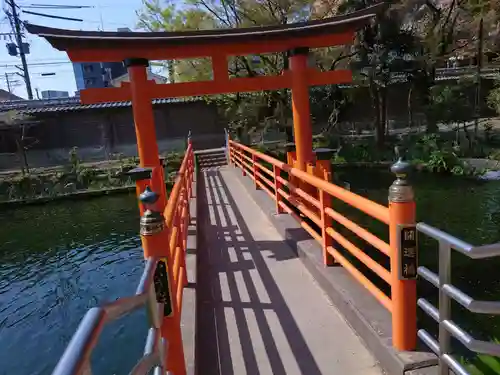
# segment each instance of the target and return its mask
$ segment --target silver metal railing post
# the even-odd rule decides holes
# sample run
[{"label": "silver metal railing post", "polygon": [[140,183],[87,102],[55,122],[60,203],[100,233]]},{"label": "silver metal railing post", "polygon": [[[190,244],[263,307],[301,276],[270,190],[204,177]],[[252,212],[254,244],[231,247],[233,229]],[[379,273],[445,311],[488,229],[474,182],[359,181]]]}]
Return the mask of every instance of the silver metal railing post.
[{"label": "silver metal railing post", "polygon": [[425,267],[418,267],[418,275],[439,289],[439,304],[438,309],[424,298],[419,298],[417,304],[422,310],[439,324],[439,332],[437,340],[423,328],[418,331],[418,337],[439,357],[439,375],[449,375],[450,370],[459,375],[470,375],[466,368],[456,359],[451,355],[451,336],[456,339],[472,352],[500,357],[500,344],[476,339],[451,320],[451,305],[452,299],[473,313],[482,314],[500,315],[500,301],[484,301],[476,300],[451,284],[451,259],[452,249],[460,252],[473,260],[500,256],[500,243],[480,246],[474,246],[436,228],[424,223],[417,223],[417,231],[439,242],[439,270],[437,274]]},{"label": "silver metal railing post", "polygon": [[132,375],[147,375],[154,369],[154,374],[165,375],[167,367],[166,358],[168,343],[165,339],[161,337],[161,332],[163,304],[157,302],[154,283],[154,277],[158,262],[158,258],[150,258],[146,260],[144,271],[134,296],[124,297],[100,307],[95,307],[89,310],[84,317],[53,372],[52,375],[92,375],[90,363],[90,356],[94,347],[105,324],[109,323],[142,307],[147,307],[151,327],[148,333],[143,357],[139,360],[130,373]]},{"label": "silver metal railing post", "polygon": [[447,294],[443,290],[443,286],[451,283],[451,248],[448,243],[441,241],[439,243],[439,339],[440,357],[439,361],[440,371],[440,375],[449,375],[449,367],[442,358],[450,352],[451,336],[444,326],[444,321],[451,319],[451,301]]}]

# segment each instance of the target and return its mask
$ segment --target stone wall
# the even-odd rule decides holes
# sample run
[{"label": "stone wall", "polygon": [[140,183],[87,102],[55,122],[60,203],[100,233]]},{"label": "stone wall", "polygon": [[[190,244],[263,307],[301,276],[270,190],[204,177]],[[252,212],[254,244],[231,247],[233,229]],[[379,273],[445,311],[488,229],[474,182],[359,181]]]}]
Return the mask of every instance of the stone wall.
[{"label": "stone wall", "polygon": [[[33,143],[27,153],[29,167],[47,167],[68,164],[69,153],[73,147],[77,147],[79,158],[85,162],[103,161],[121,154],[125,157],[137,155],[135,130],[131,107],[109,108],[35,113],[33,115],[39,123],[30,127],[27,131],[28,142]],[[165,152],[184,149],[189,131],[198,139],[204,139],[203,147],[220,147],[220,139],[224,139],[224,131],[225,123],[219,119],[217,108],[202,101],[156,105],[154,109],[156,131],[160,152]],[[22,159],[15,152],[14,137],[4,135],[0,144],[0,170],[20,169]]]}]

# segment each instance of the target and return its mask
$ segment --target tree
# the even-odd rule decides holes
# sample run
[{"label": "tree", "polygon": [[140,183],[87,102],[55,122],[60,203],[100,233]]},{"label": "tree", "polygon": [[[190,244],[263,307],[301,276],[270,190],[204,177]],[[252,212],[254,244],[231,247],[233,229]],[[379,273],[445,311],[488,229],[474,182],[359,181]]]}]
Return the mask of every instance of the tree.
[{"label": "tree", "polygon": [[[291,23],[304,20],[318,16],[314,3],[309,0],[291,0],[287,1],[267,0],[263,1],[247,0],[236,2],[221,2],[214,0],[187,0],[179,10],[172,2],[160,7],[159,0],[144,0],[144,7],[138,14],[140,27],[149,30],[188,30],[206,28],[232,28]],[[253,121],[252,126],[276,126],[287,129],[291,126],[290,93],[286,90],[250,94],[230,94],[217,96],[214,100],[226,107],[224,111],[227,115],[235,116],[230,121],[232,127],[244,129],[243,133],[248,133],[250,125],[249,120]],[[279,75],[283,70],[288,68],[288,53],[272,53],[255,56],[234,56],[229,61],[229,75],[235,77],[251,77],[261,75]],[[203,59],[190,60],[191,66],[186,69],[187,62],[175,62],[176,79],[182,81],[204,79],[211,79],[210,61]],[[327,49],[318,54],[317,62],[321,69],[326,70],[334,69],[337,64],[347,58],[342,49]]]},{"label": "tree", "polygon": [[[143,6],[141,10],[137,12],[138,20],[138,26],[143,29],[150,31],[177,31],[188,30],[211,29],[218,27],[215,21],[211,14],[195,7],[189,6],[186,8],[179,9],[174,1],[170,1],[160,2],[160,0],[143,0]],[[210,79],[211,74],[210,61],[206,59],[193,59],[189,60],[169,61],[161,64],[168,68],[170,81],[184,81],[203,80]]]},{"label": "tree", "polygon": [[12,111],[5,112],[0,114],[0,130],[4,130],[8,132],[9,135],[12,135],[17,149],[18,154],[22,161],[21,169],[23,175],[29,174],[29,167],[27,157],[27,150],[39,141],[31,137],[27,136],[27,130],[31,124],[32,125],[36,123],[32,117],[19,112],[19,111],[12,110]]},{"label": "tree", "polygon": [[459,134],[460,130],[460,125],[462,125],[464,133],[468,141],[470,151],[473,146],[473,140],[467,128],[466,123],[472,120],[474,115],[472,101],[470,97],[474,83],[472,80],[461,80],[452,84],[444,85],[436,85],[431,89],[432,100],[431,104],[426,108],[429,115],[435,123],[441,123],[450,125],[455,124],[456,138],[457,147],[460,140]]},{"label": "tree", "polygon": [[[412,125],[413,98],[418,96],[427,108],[433,104],[434,70],[448,59],[474,46],[474,39],[477,33],[477,24],[481,18],[487,20],[487,30],[498,28],[499,12],[498,0],[396,0],[377,21],[359,31],[357,40],[353,48],[333,47],[311,51],[320,70],[331,70],[338,67],[354,69],[357,83],[368,88],[371,95],[377,144],[383,147],[387,124],[387,93],[393,83],[404,81],[410,85],[408,97],[408,123]],[[311,19],[316,19],[359,10],[379,2],[379,0],[326,0],[320,3],[312,0],[241,0],[237,2],[213,0],[185,0],[182,5],[176,6],[173,0],[162,5],[159,0],[143,0],[144,6],[139,13],[139,25],[146,30],[183,30],[244,27],[283,24]],[[252,126],[280,126],[286,128],[291,125],[290,94],[287,90],[251,94],[231,94],[218,96],[215,100],[228,107],[224,112],[235,117],[232,126],[244,128],[244,133],[249,132],[249,119],[253,122]],[[288,68],[288,57],[286,53],[274,53],[255,56],[234,56],[229,62],[229,72],[230,76],[249,77],[263,74],[276,75]],[[327,112],[328,124],[323,130],[327,132],[331,130],[349,102],[346,94],[337,86],[312,89],[311,109],[314,114],[316,110]],[[177,80],[211,79],[211,68],[209,59],[196,59],[189,61],[177,61],[169,65]],[[429,133],[438,129],[433,116],[428,116],[427,124]]]},{"label": "tree", "polygon": [[491,90],[489,94],[487,99],[488,103],[489,106],[496,111],[499,116],[500,114],[500,80],[497,80],[496,84],[494,89]]},{"label": "tree", "polygon": [[[418,95],[426,107],[433,106],[432,100],[436,97],[431,94],[434,84],[434,72],[437,67],[444,66],[446,61],[452,57],[460,57],[466,54],[476,53],[475,43],[479,22],[485,13],[487,1],[492,4],[496,1],[484,0],[454,0],[448,1],[426,0],[409,0],[399,2],[400,11],[404,13],[407,26],[421,42],[421,52],[415,73],[411,74],[412,89],[409,93]],[[427,116],[427,132],[435,132],[438,128],[433,116]],[[492,29],[489,22],[488,30]]]},{"label": "tree", "polygon": [[[376,143],[379,148],[383,147],[387,128],[387,95],[390,85],[402,80],[412,82],[410,76],[414,75],[419,69],[417,62],[420,57],[421,51],[420,41],[412,29],[406,27],[406,15],[402,13],[398,6],[388,7],[384,14],[379,15],[377,21],[367,26],[358,33],[358,39],[354,46],[354,53],[352,57],[352,69],[357,72],[359,83],[368,87],[372,102]],[[338,10],[342,12],[352,12],[363,8],[377,1],[350,0],[343,3]]]}]

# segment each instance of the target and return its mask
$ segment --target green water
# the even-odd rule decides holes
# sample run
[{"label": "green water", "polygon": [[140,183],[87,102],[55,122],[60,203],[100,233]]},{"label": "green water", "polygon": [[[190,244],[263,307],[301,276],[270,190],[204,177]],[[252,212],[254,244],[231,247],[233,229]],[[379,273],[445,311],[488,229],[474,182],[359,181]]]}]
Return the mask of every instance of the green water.
[{"label": "green water", "polygon": [[[139,246],[137,205],[133,195],[119,195],[88,200],[22,208],[0,212],[0,375],[35,375],[50,374],[82,317],[90,307],[133,293],[143,270],[142,252]],[[500,241],[500,182],[478,182],[428,175],[418,175],[413,178],[416,193],[418,218],[475,244],[480,244]],[[111,374],[126,374],[142,353],[147,330],[147,321],[142,310],[133,315],[122,319],[106,328],[93,356],[94,373]],[[500,261],[471,261],[458,254],[453,255],[453,281],[468,293],[478,298],[500,300]],[[351,190],[383,204],[387,204],[387,190],[393,179],[392,175],[383,171],[368,171],[356,169],[337,172],[338,177],[350,183]],[[453,304],[454,319],[480,338],[500,337],[500,322],[498,318],[474,316]],[[387,240],[387,225],[378,224],[356,211],[344,207],[343,211],[353,219]],[[433,270],[437,271],[437,244],[422,239],[420,262]],[[425,281],[419,281],[419,294],[434,301],[437,294]],[[436,325],[420,314],[419,325],[433,330]]]},{"label": "green water", "polygon": [[[121,296],[133,294],[143,269],[142,252],[137,234],[138,226],[138,212],[135,198],[129,194],[81,201],[28,207],[0,212],[0,325],[0,375],[33,375],[50,374],[84,314],[89,308]],[[105,328],[92,360],[94,365],[95,373],[118,374],[127,373],[141,354],[147,330],[147,322],[144,312],[140,311]]]}]

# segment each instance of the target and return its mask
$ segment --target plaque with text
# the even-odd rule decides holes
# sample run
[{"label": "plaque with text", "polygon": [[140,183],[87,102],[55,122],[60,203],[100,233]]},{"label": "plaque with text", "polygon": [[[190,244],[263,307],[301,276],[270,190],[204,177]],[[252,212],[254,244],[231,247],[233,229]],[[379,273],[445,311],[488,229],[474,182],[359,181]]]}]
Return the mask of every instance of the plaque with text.
[{"label": "plaque with text", "polygon": [[398,225],[398,239],[399,261],[399,280],[413,280],[417,278],[418,258],[418,253],[417,232],[415,224],[406,225],[408,224]]},{"label": "plaque with text", "polygon": [[173,312],[171,296],[169,284],[168,273],[166,259],[162,259],[158,261],[154,276],[154,283],[156,298],[158,303],[164,303],[164,317],[168,317],[172,315]]}]

